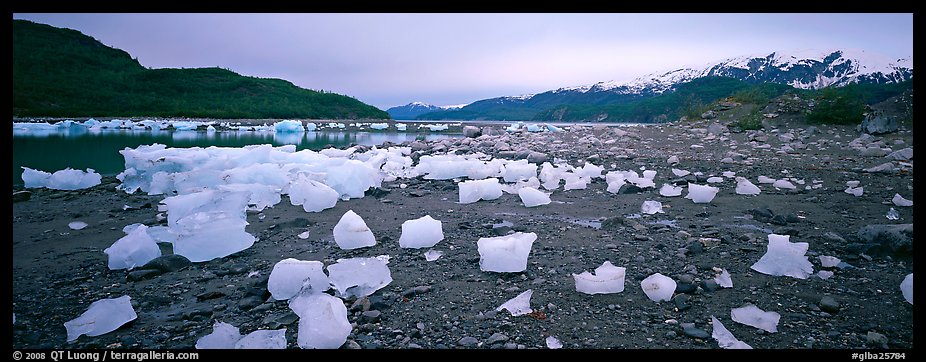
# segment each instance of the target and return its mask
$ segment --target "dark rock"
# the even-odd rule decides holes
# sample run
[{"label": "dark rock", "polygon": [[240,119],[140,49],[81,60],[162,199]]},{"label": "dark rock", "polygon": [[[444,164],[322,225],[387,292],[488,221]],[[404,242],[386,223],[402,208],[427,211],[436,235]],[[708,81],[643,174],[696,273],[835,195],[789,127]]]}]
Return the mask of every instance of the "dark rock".
[{"label": "dark rock", "polygon": [[250,310],[259,305],[263,303],[263,299],[259,298],[256,296],[248,296],[241,299],[238,303],[238,308],[243,311]]},{"label": "dark rock", "polygon": [[482,131],[480,128],[473,126],[465,126],[462,128],[462,132],[464,136],[470,138],[474,138],[478,137],[482,135]]},{"label": "dark rock", "polygon": [[761,207],[749,210],[749,211],[753,216],[756,220],[763,222],[771,222],[775,215],[773,211],[766,207]]},{"label": "dark rock", "polygon": [[696,255],[701,253],[704,251],[704,247],[702,243],[698,241],[693,241],[687,244],[686,248],[687,250],[689,255]]},{"label": "dark rock", "polygon": [[696,327],[693,323],[682,323],[681,325],[683,328],[683,334],[689,337],[694,338],[701,339],[705,339],[705,340],[710,338],[710,334],[704,330]]},{"label": "dark rock", "polygon": [[371,309],[371,303],[368,298],[364,297],[356,300],[350,307],[349,310],[352,312],[360,311],[365,312]]},{"label": "dark rock", "polygon": [[788,224],[787,218],[783,215],[775,215],[770,221],[771,224],[777,225],[784,226]]},{"label": "dark rock", "polygon": [[618,194],[634,194],[639,193],[643,191],[643,189],[635,185],[631,184],[623,184],[618,191]]},{"label": "dark rock", "polygon": [[722,134],[723,132],[727,131],[726,127],[722,125],[719,123],[714,123],[709,126],[708,125],[707,131],[709,134],[718,135]]},{"label": "dark rock", "polygon": [[479,342],[476,338],[468,336],[467,336],[460,338],[457,342],[458,345],[466,347],[471,347],[476,346]]},{"label": "dark rock", "polygon": [[508,150],[510,151],[501,151],[497,153],[498,158],[513,159],[517,159],[520,152],[516,151],[512,151]]},{"label": "dark rock", "polygon": [[858,252],[873,255],[881,255],[912,256],[913,250],[913,224],[899,224],[895,225],[885,224],[869,225],[862,228],[858,231],[856,236],[863,244]]},{"label": "dark rock", "polygon": [[873,111],[868,113],[857,129],[857,131],[872,134],[882,134],[894,132],[899,129],[899,123],[896,117],[892,117],[884,116],[881,112]]},{"label": "dark rock", "polygon": [[708,111],[701,114],[701,118],[704,119],[711,119],[716,118],[716,115],[714,111],[710,110],[708,110]]},{"label": "dark rock", "polygon": [[247,273],[249,270],[248,266],[244,264],[234,264],[229,266],[223,270],[226,276],[227,275],[235,275]]},{"label": "dark rock", "polygon": [[829,313],[834,314],[838,313],[840,309],[840,305],[832,296],[823,296],[819,303],[820,309],[824,311]]},{"label": "dark rock", "polygon": [[425,190],[412,190],[408,192],[409,196],[418,197],[422,197],[428,194],[429,192]]},{"label": "dark rock", "polygon": [[380,311],[376,310],[370,310],[362,313],[360,318],[362,322],[369,323],[375,323],[380,321],[382,314]]},{"label": "dark rock", "polygon": [[362,349],[360,345],[360,344],[353,340],[347,340],[343,346],[342,347],[343,349],[358,350]]},{"label": "dark rock", "polygon": [[158,270],[133,270],[127,274],[127,280],[132,281],[138,281],[148,279],[163,274],[163,272]]},{"label": "dark rock", "polygon": [[[213,313],[211,309],[201,308],[203,309],[195,309],[191,311],[185,312],[182,316],[184,320],[202,320],[207,319],[212,316]],[[195,317],[203,317],[198,319]]]},{"label": "dark rock", "polygon": [[391,308],[393,296],[386,297],[378,295],[372,295],[367,297],[370,301],[371,309],[382,310],[386,309]]},{"label": "dark rock", "polygon": [[507,335],[500,333],[495,333],[487,339],[485,343],[490,345],[505,342],[509,340],[509,338]]},{"label": "dark rock", "polygon": [[196,295],[197,300],[202,301],[207,300],[214,299],[226,296],[226,294],[221,292],[215,291],[207,291]]},{"label": "dark rock", "polygon": [[886,336],[882,334],[873,331],[869,331],[867,334],[865,339],[867,344],[870,345],[875,346],[886,349],[887,347],[888,340]]},{"label": "dark rock", "polygon": [[417,286],[403,291],[401,295],[404,297],[412,297],[412,296],[425,293],[431,290],[431,287],[427,285],[422,285],[424,286]]},{"label": "dark rock", "polygon": [[365,192],[365,195],[374,197],[375,198],[381,198],[387,195],[391,192],[391,189],[385,188],[378,188],[374,187],[369,189]]},{"label": "dark rock", "polygon": [[176,254],[172,254],[170,255],[163,255],[152,260],[137,269],[142,270],[156,270],[162,273],[172,272],[182,270],[192,265],[192,262],[184,256]]},{"label": "dark rock", "polygon": [[913,149],[908,147],[900,150],[894,151],[885,157],[897,161],[907,161],[913,159]]},{"label": "dark rock", "polygon": [[691,305],[687,302],[689,301],[689,297],[687,295],[683,294],[677,294],[673,299],[673,301],[676,307],[679,311],[683,311],[691,308]]},{"label": "dark rock", "polygon": [[17,191],[12,193],[12,202],[16,203],[17,202],[22,202],[27,201],[31,199],[32,192],[27,190],[23,190],[21,191]]},{"label": "dark rock", "polygon": [[273,308],[273,304],[271,303],[263,303],[251,309],[251,313],[252,312],[258,313],[268,311]]},{"label": "dark rock", "polygon": [[501,226],[497,227],[493,227],[492,230],[492,234],[498,236],[503,236],[508,234],[513,231],[511,227],[507,226]]},{"label": "dark rock", "polygon": [[700,284],[701,288],[706,291],[708,292],[712,292],[717,290],[721,287],[717,284],[717,282],[712,279],[708,279],[710,280],[703,280]]},{"label": "dark rock", "polygon": [[697,287],[694,283],[678,282],[677,284],[675,292],[678,293],[684,293],[688,294],[693,293],[696,291]]},{"label": "dark rock", "polygon": [[137,344],[137,339],[132,336],[125,336],[120,339],[120,343],[121,342],[123,347],[131,347]]}]

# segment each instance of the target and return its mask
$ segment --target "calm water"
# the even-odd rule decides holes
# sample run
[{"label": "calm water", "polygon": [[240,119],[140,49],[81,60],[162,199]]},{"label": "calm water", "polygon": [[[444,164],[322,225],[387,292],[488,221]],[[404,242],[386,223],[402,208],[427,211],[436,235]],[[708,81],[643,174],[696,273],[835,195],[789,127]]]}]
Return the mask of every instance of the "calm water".
[{"label": "calm water", "polygon": [[[124,159],[118,151],[127,147],[134,148],[140,145],[163,144],[169,147],[206,147],[210,146],[233,147],[260,144],[272,144],[276,146],[292,144],[297,146],[297,150],[307,149],[320,150],[328,146],[343,147],[351,144],[378,145],[388,141],[398,143],[414,139],[419,135],[413,132],[405,133],[325,130],[300,134],[277,134],[273,132],[231,131],[222,132],[185,131],[105,130],[91,133],[84,127],[73,127],[69,129],[44,132],[13,132],[13,185],[22,185],[22,166],[50,172],[70,167],[76,169],[92,168],[104,176],[112,176],[124,171]],[[422,133],[426,139],[434,139],[462,137],[458,134]]]}]

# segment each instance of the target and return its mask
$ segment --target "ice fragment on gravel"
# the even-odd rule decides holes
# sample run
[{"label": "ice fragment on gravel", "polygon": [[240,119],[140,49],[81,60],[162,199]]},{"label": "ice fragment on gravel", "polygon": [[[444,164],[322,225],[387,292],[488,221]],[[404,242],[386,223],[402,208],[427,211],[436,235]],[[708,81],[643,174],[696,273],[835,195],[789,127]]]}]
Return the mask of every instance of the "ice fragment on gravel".
[{"label": "ice fragment on gravel", "polygon": [[68,224],[68,227],[73,230],[80,230],[84,228],[89,225],[85,222],[81,221],[73,221]]},{"label": "ice fragment on gravel", "polygon": [[796,186],[788,180],[780,179],[781,180],[777,180],[773,183],[773,187],[777,188],[778,189],[788,189],[792,190],[796,189]]},{"label": "ice fragment on gravel", "polygon": [[764,184],[774,184],[777,180],[773,178],[769,178],[769,177],[762,175],[764,176],[759,176],[757,179],[758,182]]},{"label": "ice fragment on gravel", "polygon": [[892,220],[898,220],[899,218],[899,212],[892,207],[891,207],[887,213],[886,216],[887,219]]},{"label": "ice fragment on gravel", "polygon": [[531,187],[525,187],[518,190],[518,194],[525,207],[532,207],[544,205],[551,203],[550,195]]},{"label": "ice fragment on gravel", "polygon": [[141,225],[133,229],[128,235],[121,238],[104,251],[108,256],[108,266],[110,270],[127,269],[131,269],[144,264],[160,256],[161,252],[154,239],[149,236],[147,232],[147,226]]},{"label": "ice fragment on gravel", "polygon": [[781,316],[775,312],[766,312],[751,304],[748,304],[739,308],[735,308],[731,310],[731,317],[733,321],[764,330],[771,333],[777,332],[777,326]]},{"label": "ice fragment on gravel", "polygon": [[275,264],[269,276],[267,287],[275,300],[287,300],[292,298],[301,293],[320,293],[329,289],[329,281],[323,270],[324,264],[318,261],[305,261],[292,258],[287,258]]},{"label": "ice fragment on gravel", "polygon": [[286,349],[286,340],[285,336],[286,328],[277,330],[257,330],[246,335],[236,342],[234,346],[235,349]]},{"label": "ice fragment on gravel", "polygon": [[626,268],[613,266],[609,261],[605,261],[601,266],[596,269],[594,275],[586,271],[580,274],[572,274],[575,281],[576,291],[587,294],[598,294],[619,293],[624,290],[625,272]]},{"label": "ice fragment on gravel", "polygon": [[530,299],[533,293],[532,289],[528,289],[517,296],[509,300],[497,308],[496,311],[500,311],[504,309],[508,310],[512,316],[519,316],[533,312],[530,306]]},{"label": "ice fragment on gravel", "polygon": [[813,267],[805,255],[810,245],[806,242],[794,243],[789,242],[790,235],[769,234],[768,239],[767,252],[755,263],[750,268],[764,274],[775,276],[788,276],[800,279],[806,279],[809,275],[813,273]]},{"label": "ice fragment on gravel", "polygon": [[589,179],[587,178],[570,174],[565,177],[564,191],[586,189]]},{"label": "ice fragment on gravel", "polygon": [[677,286],[676,282],[672,279],[659,273],[653,274],[641,281],[641,287],[648,298],[654,302],[667,301],[671,300],[673,294]]},{"label": "ice fragment on gravel", "polygon": [[300,348],[307,349],[336,349],[345,343],[352,328],[347,316],[347,310],[342,300],[326,294],[301,295],[289,301],[290,308],[299,316],[299,326],[297,338],[297,343]]},{"label": "ice fragment on gravel", "polygon": [[341,249],[348,250],[372,246],[376,244],[375,238],[372,232],[367,226],[364,220],[357,214],[349,209],[340,219],[333,229],[334,240]]},{"label": "ice fragment on gravel", "polygon": [[862,195],[863,195],[863,187],[850,187],[843,191],[846,193],[858,197]]},{"label": "ice fragment on gravel", "polygon": [[431,262],[431,261],[435,261],[440,258],[443,254],[443,252],[435,250],[430,250],[424,253],[424,254],[426,261]]},{"label": "ice fragment on gravel", "polygon": [[683,188],[680,186],[675,186],[668,184],[663,184],[658,193],[662,196],[669,197],[673,197],[680,196]]},{"label": "ice fragment on gravel", "polygon": [[77,318],[64,323],[67,333],[67,342],[76,340],[80,335],[97,336],[116,330],[121,326],[137,318],[137,315],[130,302],[131,298],[126,295],[118,298],[104,299],[98,300],[92,303],[86,311]]},{"label": "ice fragment on gravel", "polygon": [[822,255],[818,257],[822,267],[825,268],[829,268],[836,267],[841,261],[839,258],[831,256]]},{"label": "ice fragment on gravel", "polygon": [[301,205],[306,212],[318,212],[335,206],[339,198],[339,193],[332,188],[320,182],[304,178],[300,178],[290,184],[288,191],[291,204],[295,206]]},{"label": "ice fragment on gravel", "polygon": [[297,235],[297,237],[304,240],[304,239],[308,239],[310,236],[310,231],[307,230],[307,231],[301,233]]},{"label": "ice fragment on gravel", "polygon": [[727,349],[752,349],[751,346],[735,338],[731,332],[716,318],[712,315],[711,317],[712,321],[712,337],[717,341],[720,348]]},{"label": "ice fragment on gravel", "polygon": [[900,285],[901,290],[904,298],[908,303],[913,304],[913,273],[909,273],[904,279]]},{"label": "ice fragment on gravel", "polygon": [[680,161],[679,160],[677,156],[673,155],[668,158],[666,162],[671,165],[676,164]]},{"label": "ice fragment on gravel", "polygon": [[552,349],[559,349],[563,347],[562,343],[556,338],[553,336],[548,336],[545,341],[546,343],[547,348]]},{"label": "ice fragment on gravel", "polygon": [[213,332],[198,339],[195,344],[195,349],[233,349],[235,345],[242,337],[238,328],[230,324],[218,321],[216,321],[213,326]]},{"label": "ice fragment on gravel", "polygon": [[554,190],[558,188],[560,180],[561,180],[560,173],[553,165],[548,162],[544,162],[541,167],[539,178],[541,182],[543,187],[548,190]]},{"label": "ice fragment on gravel", "polygon": [[502,194],[502,188],[497,178],[487,178],[489,179],[479,180],[465,181],[458,184],[459,192],[459,203],[464,204],[474,203],[480,200],[493,200],[499,198]]},{"label": "ice fragment on gravel", "polygon": [[719,191],[719,188],[710,186],[700,185],[688,183],[688,195],[684,198],[691,199],[695,203],[710,203]]},{"label": "ice fragment on gravel", "polygon": [[537,176],[537,165],[530,163],[526,160],[519,160],[506,163],[504,167],[503,179],[507,182],[515,182],[521,180],[526,180]]},{"label": "ice fragment on gravel", "polygon": [[719,183],[724,181],[725,180],[721,177],[709,177],[707,180],[708,183]]},{"label": "ice fragment on gravel", "polygon": [[359,298],[373,294],[377,290],[381,289],[392,282],[391,272],[388,266],[388,259],[381,257],[374,257],[370,258],[358,258],[340,259],[334,264],[328,266],[329,280],[331,284],[336,290],[338,296],[346,298],[352,296]]},{"label": "ice fragment on gravel", "polygon": [[442,225],[441,221],[433,219],[431,216],[427,215],[421,218],[404,221],[401,227],[402,231],[399,241],[400,248],[429,248],[434,246],[440,241],[444,239],[444,235],[442,231]]},{"label": "ice fragment on gravel", "polygon": [[908,200],[903,197],[899,194],[895,193],[895,194],[891,201],[894,205],[902,207],[906,207],[913,206],[913,202],[912,200]]},{"label": "ice fragment on gravel", "polygon": [[821,270],[816,273],[816,274],[818,278],[825,280],[833,276],[834,274],[833,272],[825,270]]},{"label": "ice fragment on gravel", "polygon": [[528,256],[533,243],[537,238],[536,233],[526,233],[518,232],[513,234],[503,236],[487,238],[480,238],[477,242],[477,246],[480,257],[480,269],[483,271],[500,272],[521,272],[526,270]]},{"label": "ice fragment on gravel", "polygon": [[652,215],[658,213],[665,213],[662,209],[662,204],[657,201],[650,201],[648,200],[643,202],[641,206],[641,213],[648,214]]},{"label": "ice fragment on gravel", "polygon": [[724,288],[732,288],[733,284],[731,276],[726,269],[722,269],[715,277],[714,281],[720,286]]},{"label": "ice fragment on gravel", "polygon": [[672,168],[671,171],[676,177],[683,177],[688,175],[692,172],[685,170],[683,170]]},{"label": "ice fragment on gravel", "polygon": [[71,190],[86,189],[100,184],[102,176],[89,168],[84,171],[68,168],[51,173],[33,169],[26,167],[22,167],[23,170],[22,179],[26,188],[38,188],[43,187],[58,190]]},{"label": "ice fragment on gravel", "polygon": [[735,179],[737,183],[735,191],[736,194],[745,195],[758,195],[761,191],[756,185],[752,183],[747,179],[743,177],[736,177]]}]

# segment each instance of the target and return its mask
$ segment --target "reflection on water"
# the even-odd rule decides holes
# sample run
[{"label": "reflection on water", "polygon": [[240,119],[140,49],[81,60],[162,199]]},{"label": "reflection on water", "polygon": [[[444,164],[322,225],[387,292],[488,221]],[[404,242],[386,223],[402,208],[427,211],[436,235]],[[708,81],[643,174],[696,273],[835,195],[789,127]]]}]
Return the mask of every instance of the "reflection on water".
[{"label": "reflection on water", "polygon": [[27,129],[13,128],[13,184],[21,185],[22,166],[47,171],[55,171],[69,167],[77,169],[91,168],[104,175],[114,175],[124,170],[124,160],[119,151],[125,148],[135,148],[140,145],[163,144],[169,147],[240,147],[259,144],[286,145],[295,145],[298,150],[306,149],[317,150],[329,147],[344,147],[354,144],[373,146],[387,142],[400,143],[422,137],[428,140],[463,137],[458,134],[371,132],[335,130],[298,133],[283,133],[235,130],[210,132],[189,130],[99,129],[76,125],[68,127],[31,127]]}]

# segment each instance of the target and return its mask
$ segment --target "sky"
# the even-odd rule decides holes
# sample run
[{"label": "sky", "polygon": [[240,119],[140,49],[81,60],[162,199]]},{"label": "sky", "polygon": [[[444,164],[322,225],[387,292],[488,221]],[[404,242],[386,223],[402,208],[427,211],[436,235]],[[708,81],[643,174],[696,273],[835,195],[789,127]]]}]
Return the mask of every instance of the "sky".
[{"label": "sky", "polygon": [[439,105],[464,104],[487,98],[537,93],[560,88],[609,81],[628,81],[650,73],[700,65],[737,56],[794,50],[858,49],[896,59],[913,55],[913,14],[240,14],[80,14],[13,14],[13,19],[24,19],[77,30],[110,46],[125,50],[148,68],[221,67],[249,76],[286,79],[300,87],[348,95],[383,109],[416,101]]}]

